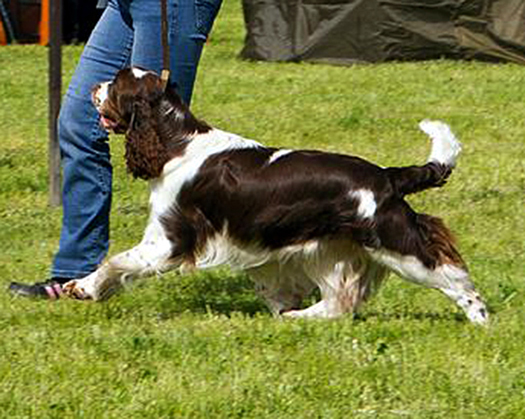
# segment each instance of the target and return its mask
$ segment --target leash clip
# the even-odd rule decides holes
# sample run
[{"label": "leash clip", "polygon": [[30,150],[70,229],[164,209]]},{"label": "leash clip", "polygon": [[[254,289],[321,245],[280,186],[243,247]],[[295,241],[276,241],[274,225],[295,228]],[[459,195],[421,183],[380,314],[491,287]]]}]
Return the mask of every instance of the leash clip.
[{"label": "leash clip", "polygon": [[166,90],[170,76],[170,70],[169,70],[166,68],[164,68],[161,73],[161,76],[160,76],[162,88],[164,90]]},{"label": "leash clip", "polygon": [[161,74],[161,81],[163,90],[166,90],[168,83],[170,75],[170,56],[168,36],[168,19],[167,0],[161,0],[161,37],[162,41],[163,63],[163,68]]}]

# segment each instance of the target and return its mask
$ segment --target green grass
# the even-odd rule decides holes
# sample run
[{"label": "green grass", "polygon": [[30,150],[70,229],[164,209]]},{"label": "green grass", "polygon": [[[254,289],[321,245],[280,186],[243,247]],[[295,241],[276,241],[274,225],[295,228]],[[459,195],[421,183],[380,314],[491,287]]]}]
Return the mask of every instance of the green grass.
[{"label": "green grass", "polygon": [[[423,117],[447,120],[465,145],[458,167],[444,189],[425,192],[411,198],[414,208],[443,217],[456,234],[474,280],[493,312],[487,329],[471,326],[457,308],[436,292],[409,285],[394,276],[356,318],[350,316],[334,321],[280,321],[272,318],[253,293],[249,278],[223,270],[184,276],[173,273],[144,282],[105,303],[37,302],[12,298],[0,291],[0,417],[69,418],[213,417],[274,418],[451,418],[516,418],[525,416],[524,297],[525,104],[525,69],[519,66],[445,61],[342,67],[320,65],[246,62],[238,59],[244,35],[240,2],[226,0],[203,58],[194,98],[194,112],[216,126],[277,146],[324,149],[361,155],[383,165],[407,165],[425,161],[430,145],[416,125]],[[36,46],[0,47],[0,283],[4,289],[12,279],[31,281],[46,277],[59,237],[61,212],[47,206],[47,49]],[[147,217],[147,184],[130,179],[124,171],[122,139],[113,136],[111,143],[115,172],[111,254],[132,246],[140,239]],[[81,48],[64,48],[65,85],[71,75]]]}]

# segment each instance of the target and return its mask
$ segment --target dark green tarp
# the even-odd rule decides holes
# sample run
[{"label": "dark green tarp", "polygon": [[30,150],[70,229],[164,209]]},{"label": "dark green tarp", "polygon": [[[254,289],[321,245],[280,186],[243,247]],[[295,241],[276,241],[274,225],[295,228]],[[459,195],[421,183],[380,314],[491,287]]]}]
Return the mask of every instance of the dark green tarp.
[{"label": "dark green tarp", "polygon": [[339,64],[351,64],[359,62],[382,62],[392,60],[424,60],[444,57],[458,59],[475,59],[493,61],[511,61],[525,64],[525,0],[293,0],[242,0],[247,34],[241,56],[248,59],[272,61],[318,61]]}]

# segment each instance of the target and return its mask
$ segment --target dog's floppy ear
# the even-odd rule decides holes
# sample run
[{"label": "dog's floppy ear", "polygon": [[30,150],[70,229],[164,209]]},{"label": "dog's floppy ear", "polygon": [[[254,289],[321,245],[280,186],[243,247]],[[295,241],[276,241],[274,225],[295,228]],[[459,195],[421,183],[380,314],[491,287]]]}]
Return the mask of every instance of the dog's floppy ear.
[{"label": "dog's floppy ear", "polygon": [[133,103],[132,114],[129,127],[126,133],[125,156],[128,171],[136,178],[147,179],[152,179],[160,176],[164,165],[168,160],[168,153],[158,134],[158,130],[156,126],[157,122],[153,114],[150,103],[146,100],[139,98]]}]

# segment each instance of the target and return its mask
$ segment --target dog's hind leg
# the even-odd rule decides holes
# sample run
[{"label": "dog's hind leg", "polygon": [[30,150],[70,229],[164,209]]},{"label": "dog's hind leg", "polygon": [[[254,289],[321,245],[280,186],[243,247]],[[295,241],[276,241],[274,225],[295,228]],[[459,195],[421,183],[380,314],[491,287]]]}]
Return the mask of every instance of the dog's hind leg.
[{"label": "dog's hind leg", "polygon": [[330,270],[320,277],[319,285],[322,299],[315,304],[303,310],[293,310],[282,314],[287,317],[324,318],[335,318],[347,313],[355,313],[360,307],[380,286],[386,274],[386,269],[382,266],[367,258],[360,257],[352,260],[342,261],[336,263],[332,265]]},{"label": "dog's hind leg", "polygon": [[473,284],[470,280],[466,268],[453,263],[444,263],[432,268],[425,266],[417,257],[410,255],[401,255],[394,252],[383,250],[370,251],[372,258],[393,271],[403,278],[411,282],[430,288],[438,289],[455,302],[465,313],[470,321],[477,324],[485,324],[488,319],[488,312],[479,294],[477,293]]},{"label": "dog's hind leg", "polygon": [[71,298],[101,300],[107,298],[125,284],[138,277],[148,276],[166,271],[175,265],[170,258],[172,254],[172,244],[166,237],[160,225],[150,224],[147,229],[143,239],[140,244],[127,251],[123,252],[112,257],[91,274],[81,279],[70,281],[64,285],[64,292]]},{"label": "dog's hind leg", "polygon": [[257,294],[263,298],[271,312],[275,315],[279,315],[290,310],[299,308],[304,298],[310,294],[315,287],[315,285],[307,276],[301,266],[291,264],[282,264],[278,262],[272,262],[256,268],[247,271],[254,282]]},{"label": "dog's hind leg", "polygon": [[456,246],[452,235],[441,219],[425,214],[416,214],[405,201],[399,200],[391,203],[389,209],[383,211],[377,222],[377,229],[383,248],[372,249],[367,247],[367,251],[374,260],[393,271],[406,280],[431,288],[438,289],[454,301],[466,314],[471,322],[483,325],[488,319],[488,314],[485,306],[470,280],[466,266]]}]

